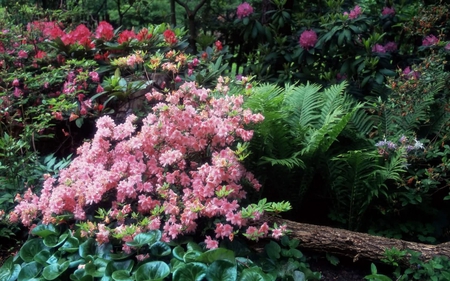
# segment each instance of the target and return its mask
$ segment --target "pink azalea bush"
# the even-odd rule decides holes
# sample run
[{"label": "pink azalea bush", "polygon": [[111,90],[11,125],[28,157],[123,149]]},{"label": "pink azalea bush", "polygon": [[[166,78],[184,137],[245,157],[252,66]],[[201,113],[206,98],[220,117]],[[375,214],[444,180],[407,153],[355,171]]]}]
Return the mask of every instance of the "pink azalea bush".
[{"label": "pink azalea bush", "polygon": [[[231,147],[238,140],[249,141],[254,133],[245,126],[263,121],[263,116],[242,108],[243,96],[226,96],[226,88],[219,82],[220,90],[213,91],[198,87],[192,82],[181,85],[180,89],[165,95],[155,90],[146,94],[147,99],[155,103],[152,112],[143,119],[140,131],[136,128],[134,115],[130,115],[123,124],[117,124],[107,115],[97,120],[97,131],[92,141],[84,143],[78,150],[78,154],[69,167],[61,171],[58,178],[48,176],[39,195],[29,189],[10,216],[12,221],[19,221],[30,227],[37,218],[41,218],[43,223],[58,223],[57,215],[72,214],[75,220],[86,221],[89,214],[102,213],[101,203],[110,202],[109,210],[97,224],[87,221],[82,228],[82,235],[96,236],[98,243],[108,242],[111,236],[124,242],[129,241],[137,233],[155,229],[163,229],[163,239],[167,241],[197,230],[199,218],[217,219],[221,222],[215,225],[215,239],[207,235],[206,244],[211,248],[217,247],[217,239],[229,237],[247,225],[253,219],[259,219],[263,213],[257,211],[246,217],[241,211],[240,200],[246,197],[244,182],[259,190],[260,185],[251,173],[246,170]],[[264,222],[258,229],[255,225],[247,229],[247,236],[255,239],[270,235],[269,231],[273,231],[272,237],[278,237],[287,230],[285,226],[271,229]],[[125,223],[129,218],[136,220],[135,224]],[[125,243],[122,250],[130,251]],[[107,226],[114,221],[115,226]]]}]

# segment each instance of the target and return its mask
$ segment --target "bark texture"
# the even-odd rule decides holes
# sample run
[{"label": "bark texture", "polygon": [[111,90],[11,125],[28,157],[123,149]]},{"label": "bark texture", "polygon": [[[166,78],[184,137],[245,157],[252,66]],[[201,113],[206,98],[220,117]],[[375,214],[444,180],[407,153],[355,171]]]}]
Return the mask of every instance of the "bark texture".
[{"label": "bark texture", "polygon": [[387,238],[330,227],[313,225],[286,220],[279,218],[271,218],[270,220],[280,225],[285,223],[292,232],[289,236],[296,239],[300,240],[300,248],[321,252],[350,257],[355,261],[361,259],[373,261],[378,261],[386,257],[384,255],[386,249],[396,248],[400,250],[412,250],[422,253],[424,260],[430,259],[434,256],[445,256],[450,258],[450,242],[435,245],[431,245]]}]

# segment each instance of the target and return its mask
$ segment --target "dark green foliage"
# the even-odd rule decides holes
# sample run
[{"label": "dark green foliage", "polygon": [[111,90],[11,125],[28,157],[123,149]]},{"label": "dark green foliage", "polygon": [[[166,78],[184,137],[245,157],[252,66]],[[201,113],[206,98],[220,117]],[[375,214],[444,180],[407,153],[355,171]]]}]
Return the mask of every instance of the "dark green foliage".
[{"label": "dark green foliage", "polygon": [[[252,160],[257,164],[256,169],[262,171],[269,181],[279,177],[278,173],[284,173],[280,183],[284,183],[283,192],[289,194],[289,200],[300,200],[308,189],[316,173],[323,170],[320,163],[326,163],[330,156],[330,149],[344,130],[363,136],[371,129],[371,122],[369,118],[364,112],[361,104],[356,103],[352,98],[344,94],[345,82],[323,90],[317,85],[286,86],[282,88],[271,85],[264,85],[256,87],[246,101],[245,105],[254,111],[262,113],[265,117],[264,121],[255,128],[255,133],[250,148],[253,152]],[[291,195],[295,194],[295,198]]]},{"label": "dark green foliage", "polygon": [[[94,280],[108,281],[113,280],[164,280],[168,279],[182,281],[219,280],[320,280],[320,273],[311,271],[302,253],[297,248],[300,242],[284,236],[279,243],[272,241],[268,242],[264,252],[260,253],[249,250],[237,237],[234,241],[224,240],[220,248],[205,250],[204,245],[200,245],[193,242],[167,244],[160,241],[161,231],[153,231],[138,234],[127,244],[133,247],[130,254],[114,253],[112,241],[100,244],[92,238],[82,237],[61,226],[55,227],[51,225],[39,225],[31,232],[39,238],[29,239],[20,250],[19,255],[9,258],[0,269],[0,280],[10,281],[21,280],[71,280],[75,281]],[[60,243],[49,245],[48,241],[51,236]],[[166,249],[157,253],[153,249],[158,247]]]}]

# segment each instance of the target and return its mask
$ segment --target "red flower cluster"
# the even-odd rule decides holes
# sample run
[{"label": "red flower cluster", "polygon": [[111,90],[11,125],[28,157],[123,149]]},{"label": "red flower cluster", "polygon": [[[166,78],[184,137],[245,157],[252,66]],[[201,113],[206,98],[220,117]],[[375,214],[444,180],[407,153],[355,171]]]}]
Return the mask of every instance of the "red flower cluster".
[{"label": "red flower cluster", "polygon": [[69,45],[77,43],[85,47],[86,48],[91,49],[95,47],[95,46],[91,39],[91,33],[89,29],[83,24],[81,24],[76,27],[76,29],[67,34],[63,35],[61,39],[65,45]]},{"label": "red flower cluster", "polygon": [[175,34],[172,30],[168,29],[169,30],[164,31],[163,35],[166,42],[171,45],[176,43],[177,41],[177,39]]},{"label": "red flower cluster", "polygon": [[122,44],[138,37],[136,35],[133,30],[125,30],[119,34],[119,36],[118,40],[117,40],[119,44]]},{"label": "red flower cluster", "polygon": [[143,28],[137,35],[137,38],[139,42],[141,42],[145,40],[148,40],[152,38],[152,34],[150,33],[149,32],[147,28]]},{"label": "red flower cluster", "polygon": [[110,41],[114,36],[114,29],[112,25],[105,21],[101,21],[98,26],[95,33],[97,33],[96,34],[95,38],[104,40],[105,41]]}]

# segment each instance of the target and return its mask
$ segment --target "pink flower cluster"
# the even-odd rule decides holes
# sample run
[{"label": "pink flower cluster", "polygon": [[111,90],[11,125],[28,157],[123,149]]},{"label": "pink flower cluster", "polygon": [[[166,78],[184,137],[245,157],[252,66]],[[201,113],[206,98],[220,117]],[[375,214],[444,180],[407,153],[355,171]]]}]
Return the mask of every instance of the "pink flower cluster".
[{"label": "pink flower cluster", "polygon": [[428,35],[430,36],[426,36],[422,41],[422,46],[431,46],[435,45],[439,43],[439,38],[437,38],[437,37],[433,35]]},{"label": "pink flower cluster", "polygon": [[372,52],[383,53],[389,52],[393,52],[397,50],[397,44],[394,42],[389,42],[384,45],[384,46],[380,44],[375,44],[372,48]]},{"label": "pink flower cluster", "polygon": [[[242,217],[239,202],[246,196],[246,192],[241,184],[242,180],[249,183],[258,191],[261,186],[251,173],[246,170],[230,147],[239,139],[250,140],[253,132],[244,128],[248,124],[261,122],[264,117],[260,114],[254,114],[242,108],[243,97],[226,95],[219,97],[212,97],[210,90],[199,88],[192,82],[181,85],[179,90],[163,95],[155,90],[145,96],[156,103],[151,113],[143,119],[140,131],[136,133],[135,115],[130,115],[123,124],[116,125],[110,117],[104,116],[97,120],[97,131],[91,142],[84,143],[78,150],[78,154],[69,167],[60,171],[59,178],[48,177],[44,183],[40,196],[29,191],[10,215],[13,220],[21,220],[23,224],[30,226],[35,218],[41,216],[44,224],[55,222],[54,216],[69,212],[78,220],[86,220],[86,209],[96,211],[98,203],[106,201],[112,204],[107,220],[116,221],[120,224],[126,222],[125,218],[135,212],[149,219],[149,225],[139,228],[139,232],[154,229],[162,229],[165,242],[196,230],[199,218],[219,218],[221,223],[216,224],[215,238],[227,237],[248,224],[249,220]],[[99,223],[97,231],[97,242],[108,242],[108,235],[116,235],[124,228],[109,229]],[[265,235],[270,235],[266,226],[257,230]],[[206,242],[211,247],[215,247],[216,243],[210,237]],[[92,73],[91,78],[96,79],[96,74]]]},{"label": "pink flower cluster", "polygon": [[300,46],[304,49],[308,49],[307,50],[314,47],[318,40],[318,38],[316,32],[312,30],[306,30],[300,35],[299,42]]},{"label": "pink flower cluster", "polygon": [[384,7],[381,13],[383,16],[390,15],[394,16],[395,14],[395,9],[392,7]]},{"label": "pink flower cluster", "polygon": [[253,8],[249,3],[245,2],[244,2],[237,7],[237,11],[236,13],[238,18],[241,19],[250,16],[254,12]]},{"label": "pink flower cluster", "polygon": [[351,13],[345,12],[344,11],[344,15],[348,16],[349,19],[355,19],[359,17],[362,13],[362,9],[361,8],[359,5],[357,5],[349,12]]}]

